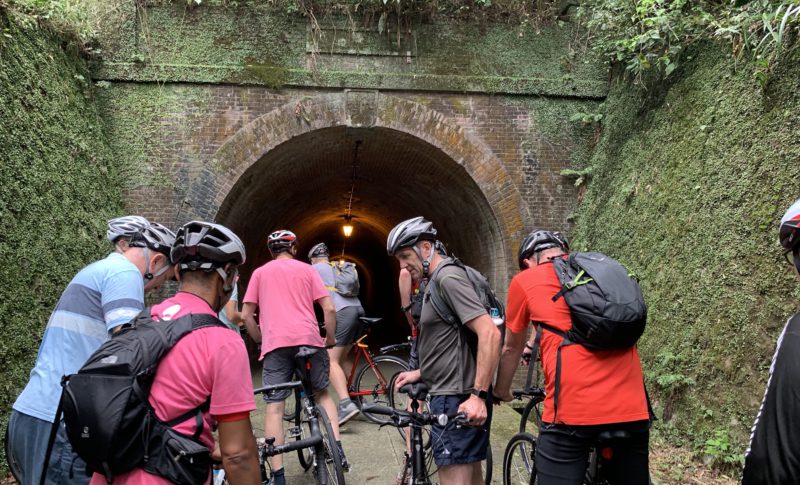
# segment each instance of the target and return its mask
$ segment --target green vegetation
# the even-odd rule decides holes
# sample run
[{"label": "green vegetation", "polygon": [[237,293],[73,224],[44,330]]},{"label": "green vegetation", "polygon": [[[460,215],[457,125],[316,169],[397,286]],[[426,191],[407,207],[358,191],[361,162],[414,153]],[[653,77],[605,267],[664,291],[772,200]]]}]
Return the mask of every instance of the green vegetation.
[{"label": "green vegetation", "polygon": [[800,59],[794,50],[773,74],[774,80],[765,92],[752,77],[758,66],[737,66],[726,46],[705,43],[688,49],[685,62],[670,75],[670,82],[647,90],[617,81],[604,105],[603,132],[591,159],[592,176],[576,218],[574,248],[600,250],[618,258],[639,276],[649,305],[649,325],[640,345],[647,381],[659,420],[654,426],[657,437],[691,450],[698,456],[710,456],[718,465],[734,467],[743,450],[763,390],[775,340],[787,317],[797,309],[800,289],[780,255],[775,229],[782,213],[798,195],[800,147],[796,129],[800,120]]},{"label": "green vegetation", "polygon": [[[105,219],[121,212],[119,175],[110,162],[112,157],[94,105],[94,91],[84,64],[61,49],[61,41],[38,27],[31,17],[0,10],[0,128],[0,180],[0,273],[0,327],[3,337],[0,347],[0,366],[4,370],[0,379],[0,431],[4,431],[11,405],[26,381],[50,312],[61,292],[76,271],[111,248],[105,239]],[[0,454],[0,472],[5,466],[5,457]]]}]

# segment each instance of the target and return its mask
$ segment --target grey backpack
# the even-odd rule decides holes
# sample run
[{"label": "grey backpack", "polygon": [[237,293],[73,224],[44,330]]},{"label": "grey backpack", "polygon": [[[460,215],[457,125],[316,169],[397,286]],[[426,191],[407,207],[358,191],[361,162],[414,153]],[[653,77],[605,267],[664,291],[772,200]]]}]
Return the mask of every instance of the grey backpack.
[{"label": "grey backpack", "polygon": [[330,262],[334,275],[334,287],[328,289],[335,291],[339,294],[346,297],[356,297],[359,295],[360,287],[359,279],[355,264],[351,262],[339,261]]}]

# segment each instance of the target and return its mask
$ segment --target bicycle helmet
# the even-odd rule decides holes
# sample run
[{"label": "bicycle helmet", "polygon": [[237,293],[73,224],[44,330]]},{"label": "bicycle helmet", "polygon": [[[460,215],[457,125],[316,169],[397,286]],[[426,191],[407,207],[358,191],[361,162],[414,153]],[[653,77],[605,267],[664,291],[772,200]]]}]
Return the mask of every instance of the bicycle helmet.
[{"label": "bicycle helmet", "polygon": [[329,251],[327,245],[323,242],[321,242],[312,247],[308,254],[308,259],[310,260],[313,258],[323,257],[325,258],[329,257]]},{"label": "bicycle helmet", "polygon": [[130,238],[150,225],[149,221],[141,216],[131,215],[129,216],[124,216],[108,220],[107,239],[114,244],[119,238]]},{"label": "bicycle helmet", "polygon": [[287,250],[296,244],[297,237],[292,231],[286,230],[280,230],[269,234],[267,243],[269,250],[273,253],[278,253]]},{"label": "bicycle helmet", "polygon": [[525,238],[520,246],[518,257],[518,262],[520,269],[525,269],[524,260],[528,259],[535,253],[548,249],[557,247],[566,252],[570,250],[567,239],[559,232],[542,230],[534,230]]},{"label": "bicycle helmet", "polygon": [[780,243],[786,250],[791,250],[800,244],[800,198],[794,202],[781,219],[779,231],[779,237]]},{"label": "bicycle helmet", "polygon": [[447,252],[444,243],[438,240],[436,240],[434,244],[434,249],[438,252],[440,256],[445,257],[447,257]]},{"label": "bicycle helmet", "polygon": [[129,244],[132,247],[148,248],[166,255],[169,258],[171,249],[175,241],[175,233],[159,223],[152,222],[132,237]]},{"label": "bicycle helmet", "polygon": [[199,221],[192,221],[179,228],[171,253],[172,264],[179,264],[179,269],[192,271],[199,270],[208,271],[223,267],[229,263],[239,266],[245,262],[246,257],[244,245],[236,234],[226,227],[219,224]]},{"label": "bicycle helmet", "polygon": [[436,241],[437,230],[433,227],[432,223],[420,216],[404,221],[394,227],[390,232],[387,239],[387,252],[391,257],[400,249],[408,247],[414,247],[418,241],[425,240],[432,241]]}]

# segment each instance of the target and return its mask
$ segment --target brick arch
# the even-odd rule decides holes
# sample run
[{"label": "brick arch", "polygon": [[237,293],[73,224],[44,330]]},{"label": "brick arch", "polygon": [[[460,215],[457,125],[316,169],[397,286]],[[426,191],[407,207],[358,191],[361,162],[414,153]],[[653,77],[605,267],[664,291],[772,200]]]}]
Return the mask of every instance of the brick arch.
[{"label": "brick arch", "polygon": [[[187,198],[189,209],[182,212],[184,221],[192,217],[214,219],[229,226],[242,236],[248,248],[248,270],[268,259],[262,238],[280,225],[302,230],[306,239],[301,242],[301,255],[318,239],[335,237],[344,203],[335,196],[349,190],[349,171],[354,140],[362,140],[356,194],[361,200],[355,209],[361,242],[350,243],[366,252],[362,259],[382,268],[376,272],[390,271],[381,258],[388,259],[382,247],[390,227],[404,218],[422,214],[434,221],[451,250],[487,274],[503,294],[516,261],[509,249],[521,236],[529,211],[502,163],[482,141],[439,112],[409,100],[375,92],[344,92],[304,98],[276,109],[247,124],[224,143],[194,183]],[[392,281],[384,275],[369,274],[369,281]],[[374,289],[375,294],[394,290],[388,286]]]}]

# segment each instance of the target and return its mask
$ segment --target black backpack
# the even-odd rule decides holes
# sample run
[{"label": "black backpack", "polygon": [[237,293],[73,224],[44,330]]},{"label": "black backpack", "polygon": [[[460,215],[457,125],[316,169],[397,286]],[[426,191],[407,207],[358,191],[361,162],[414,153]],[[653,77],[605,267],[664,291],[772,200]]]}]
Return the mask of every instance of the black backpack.
[{"label": "black backpack", "polygon": [[447,258],[437,267],[428,284],[429,288],[428,292],[430,301],[434,309],[441,319],[450,324],[454,324],[459,321],[457,316],[447,303],[441,294],[437,283],[435,283],[435,278],[439,271],[448,266],[456,266],[464,270],[468,279],[490,317],[494,320],[496,325],[500,325],[505,322],[505,311],[504,306],[497,297],[487,278],[481,273],[475,269],[466,265],[459,258]]},{"label": "black backpack", "polygon": [[533,351],[537,353],[542,329],[557,334],[563,338],[557,352],[554,400],[554,422],[557,415],[561,370],[561,350],[564,346],[579,344],[591,350],[608,350],[629,348],[635,344],[644,331],[647,317],[647,308],[638,281],[616,260],[598,252],[571,253],[567,258],[556,257],[551,260],[562,289],[551,298],[554,302],[563,296],[571,314],[572,326],[566,333],[543,322],[534,322],[538,327]]},{"label": "black backpack", "polygon": [[[139,468],[167,479],[177,484],[191,485],[206,482],[211,468],[210,450],[198,440],[203,428],[203,413],[209,409],[210,397],[201,405],[168,422],[159,420],[148,400],[152,381],[159,362],[181,338],[196,329],[212,326],[226,327],[216,317],[204,314],[189,315],[170,321],[154,321],[146,309],[103,344],[87,361],[77,373],[63,377],[60,409],[63,413],[66,432],[73,449],[87,464],[90,469],[104,475],[111,482],[114,476]],[[175,431],[172,427],[191,418],[196,420],[196,431],[191,437]]]}]

